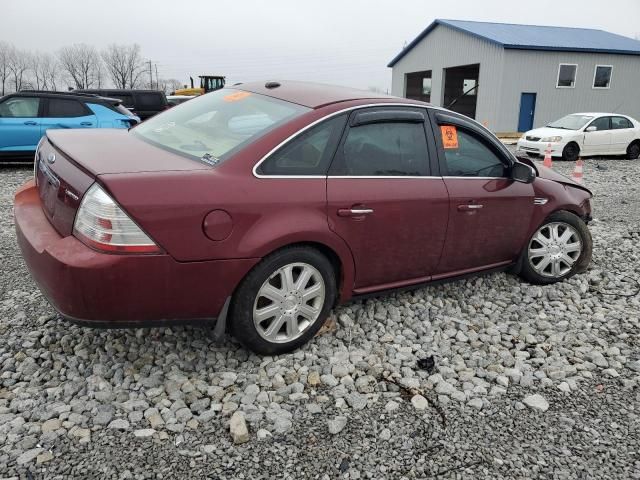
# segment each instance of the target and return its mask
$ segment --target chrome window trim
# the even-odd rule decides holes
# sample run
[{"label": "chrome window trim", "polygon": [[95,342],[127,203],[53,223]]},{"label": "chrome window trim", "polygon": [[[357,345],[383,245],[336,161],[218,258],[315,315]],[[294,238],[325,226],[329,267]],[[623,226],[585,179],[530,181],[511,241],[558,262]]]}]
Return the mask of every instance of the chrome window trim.
[{"label": "chrome window trim", "polygon": [[[428,107],[422,104],[402,103],[376,103],[372,104],[367,104],[350,107],[331,113],[313,122],[292,134],[263,156],[254,166],[252,170],[254,177],[259,178],[327,178],[327,176],[309,175],[264,175],[257,173],[258,167],[270,156],[282,147],[299,135],[318,124],[328,119],[341,114],[347,112],[357,109],[375,107],[384,107],[388,106],[395,107],[407,107],[428,109]],[[351,179],[356,177],[347,177]],[[382,177],[374,177],[377,178],[384,178]]]}]

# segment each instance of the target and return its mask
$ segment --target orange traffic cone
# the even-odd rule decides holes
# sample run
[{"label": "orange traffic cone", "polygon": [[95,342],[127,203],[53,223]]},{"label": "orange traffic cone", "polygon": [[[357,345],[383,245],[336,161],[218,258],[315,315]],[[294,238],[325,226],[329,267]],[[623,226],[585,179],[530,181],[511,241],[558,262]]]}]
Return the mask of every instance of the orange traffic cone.
[{"label": "orange traffic cone", "polygon": [[576,182],[582,184],[583,182],[583,161],[579,158],[578,158],[572,175],[572,179]]},{"label": "orange traffic cone", "polygon": [[543,165],[548,168],[552,168],[551,146],[549,142],[547,149],[545,150],[545,154],[544,158]]}]

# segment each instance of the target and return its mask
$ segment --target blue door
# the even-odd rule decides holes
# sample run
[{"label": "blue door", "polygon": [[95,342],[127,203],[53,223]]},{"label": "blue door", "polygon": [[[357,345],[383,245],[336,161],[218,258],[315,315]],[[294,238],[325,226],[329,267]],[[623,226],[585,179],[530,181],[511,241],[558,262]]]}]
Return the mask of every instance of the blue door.
[{"label": "blue door", "polygon": [[0,151],[8,152],[11,151],[17,152],[34,151],[41,136],[41,118],[39,118],[40,103],[40,99],[36,97],[10,97],[0,103]]},{"label": "blue door", "polygon": [[50,129],[60,129],[95,128],[97,125],[97,120],[95,115],[85,104],[74,99],[56,98],[48,98],[46,112],[43,116],[41,125],[43,134]]},{"label": "blue door", "polygon": [[534,120],[536,99],[536,93],[522,93],[521,96],[520,109],[518,125],[518,132],[525,132],[532,129]]}]

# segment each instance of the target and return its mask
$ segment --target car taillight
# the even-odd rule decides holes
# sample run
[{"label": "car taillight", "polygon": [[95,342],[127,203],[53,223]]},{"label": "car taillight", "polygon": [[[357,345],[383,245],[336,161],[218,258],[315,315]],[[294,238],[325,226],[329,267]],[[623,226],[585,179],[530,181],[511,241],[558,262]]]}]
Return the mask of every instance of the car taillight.
[{"label": "car taillight", "polygon": [[74,222],[74,235],[85,244],[97,250],[114,253],[156,253],[161,252],[159,248],[128,216],[116,203],[98,184],[94,183],[87,191],[82,200]]}]

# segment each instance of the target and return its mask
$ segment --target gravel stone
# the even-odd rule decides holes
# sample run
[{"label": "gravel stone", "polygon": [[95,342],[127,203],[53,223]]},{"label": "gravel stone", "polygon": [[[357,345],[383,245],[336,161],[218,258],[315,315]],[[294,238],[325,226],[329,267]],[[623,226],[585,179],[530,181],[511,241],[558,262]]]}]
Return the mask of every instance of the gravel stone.
[{"label": "gravel stone", "polygon": [[231,436],[233,440],[234,444],[240,444],[245,443],[249,441],[249,434],[244,415],[242,412],[236,411],[231,417],[229,427]]},{"label": "gravel stone", "polygon": [[523,403],[532,409],[544,412],[549,408],[549,404],[546,399],[542,395],[537,394],[527,396],[523,399]]},{"label": "gravel stone", "polygon": [[429,404],[426,398],[421,395],[415,395],[411,398],[411,402],[413,406],[416,410],[421,411],[426,410],[429,406]]},{"label": "gravel stone", "polygon": [[335,435],[339,433],[344,429],[347,424],[347,417],[341,416],[336,416],[335,418],[327,421],[328,428],[329,434]]}]

